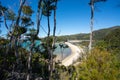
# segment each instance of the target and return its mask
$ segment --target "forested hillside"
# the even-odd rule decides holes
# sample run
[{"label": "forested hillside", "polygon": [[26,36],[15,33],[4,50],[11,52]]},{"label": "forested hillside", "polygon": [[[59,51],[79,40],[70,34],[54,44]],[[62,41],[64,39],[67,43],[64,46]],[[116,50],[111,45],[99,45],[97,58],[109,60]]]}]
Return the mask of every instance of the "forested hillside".
[{"label": "forested hillside", "polygon": [[[60,41],[73,40],[89,40],[89,33],[79,33],[81,34],[68,35],[62,36],[58,36],[57,38],[58,42],[60,39]],[[107,28],[93,31],[93,39],[96,40],[101,40],[102,39],[113,30],[115,29],[119,29],[120,27],[120,26],[116,26],[108,28]]]},{"label": "forested hillside", "polygon": [[101,40],[102,39],[110,33],[116,29],[120,29],[120,26],[116,26],[108,28],[107,28],[94,31],[93,34],[93,38],[96,40]]},{"label": "forested hillside", "polygon": [[99,30],[102,31],[107,31],[107,33],[103,39],[98,42],[97,43],[95,47],[94,45],[94,49],[91,52],[91,54],[88,54],[87,59],[83,60],[83,63],[82,64],[77,66],[77,69],[79,73],[79,80],[119,80],[120,78],[120,28],[118,27],[112,27],[114,28]]}]

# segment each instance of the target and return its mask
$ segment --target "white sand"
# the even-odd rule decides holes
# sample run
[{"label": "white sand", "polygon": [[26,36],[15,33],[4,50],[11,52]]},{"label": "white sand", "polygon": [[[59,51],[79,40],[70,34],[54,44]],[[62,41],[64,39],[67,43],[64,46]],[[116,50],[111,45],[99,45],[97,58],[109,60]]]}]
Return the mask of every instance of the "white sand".
[{"label": "white sand", "polygon": [[82,57],[83,49],[82,48],[78,48],[78,47],[68,42],[65,42],[65,44],[67,44],[71,50],[71,55],[70,55],[63,60],[62,61],[62,65],[67,66],[71,65],[71,63],[72,65],[74,61],[75,61],[80,57]]}]

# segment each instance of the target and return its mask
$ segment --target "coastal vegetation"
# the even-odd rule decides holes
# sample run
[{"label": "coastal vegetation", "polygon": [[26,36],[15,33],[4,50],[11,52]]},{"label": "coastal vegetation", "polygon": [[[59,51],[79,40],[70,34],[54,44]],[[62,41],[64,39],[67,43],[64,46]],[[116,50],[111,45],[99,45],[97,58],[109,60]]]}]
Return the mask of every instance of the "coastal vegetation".
[{"label": "coastal vegetation", "polygon": [[[1,26],[5,27],[7,31],[7,33],[5,37],[0,36],[0,80],[120,80],[120,26],[115,26],[107,29],[103,29],[94,31],[91,31],[91,33],[83,33],[74,35],[60,36],[56,36],[56,27],[57,29],[56,22],[57,18],[56,17],[57,4],[60,0],[38,0],[37,5],[37,9],[35,12],[29,4],[27,4],[27,0],[20,0],[18,10],[18,12],[9,8],[5,6],[0,3],[0,22]],[[77,46],[82,46],[83,50],[85,50],[83,55],[77,61],[72,64],[68,66],[66,66],[62,65],[62,60],[58,61],[55,61],[56,56],[57,55],[53,54],[55,50],[58,46],[54,45],[57,43],[59,44],[61,51],[62,57],[63,59],[63,51],[65,48],[69,48],[69,46],[63,44],[67,41],[69,42],[69,40],[83,40],[83,42],[79,42]],[[47,20],[46,25],[47,23],[47,36],[43,38],[39,37],[41,26],[42,16],[44,16]],[[36,11],[37,18],[36,16],[36,24],[32,16]],[[92,42],[91,49],[90,52],[88,47],[89,43],[92,39]],[[24,43],[28,43],[29,48],[25,47],[23,47]],[[50,22],[51,15],[52,17],[53,23]],[[94,0],[98,2],[101,1],[105,1],[103,0]],[[90,40],[89,40],[90,36],[93,38]],[[39,41],[39,45],[38,46],[37,41]],[[54,24],[53,28],[51,24]],[[91,26],[93,23],[92,21]],[[53,31],[50,30],[53,29]]]}]

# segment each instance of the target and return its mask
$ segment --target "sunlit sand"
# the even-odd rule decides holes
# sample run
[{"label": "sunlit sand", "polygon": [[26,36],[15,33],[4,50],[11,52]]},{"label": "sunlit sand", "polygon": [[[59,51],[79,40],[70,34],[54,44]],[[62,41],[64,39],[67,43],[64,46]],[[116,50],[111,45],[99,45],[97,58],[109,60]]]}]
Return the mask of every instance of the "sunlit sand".
[{"label": "sunlit sand", "polygon": [[74,61],[75,61],[80,57],[82,57],[83,49],[82,48],[78,48],[78,47],[68,42],[65,42],[65,44],[67,44],[71,50],[71,55],[70,55],[63,60],[62,61],[62,65],[67,66],[71,65],[71,63],[72,65]]}]

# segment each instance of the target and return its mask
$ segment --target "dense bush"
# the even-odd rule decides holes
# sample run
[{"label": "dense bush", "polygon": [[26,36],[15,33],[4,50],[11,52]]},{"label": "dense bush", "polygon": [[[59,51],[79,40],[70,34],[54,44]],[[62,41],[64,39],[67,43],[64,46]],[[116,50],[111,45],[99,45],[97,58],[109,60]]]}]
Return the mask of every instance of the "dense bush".
[{"label": "dense bush", "polygon": [[82,64],[81,64],[77,67],[79,74],[79,80],[119,80],[120,70],[117,66],[118,65],[118,61],[117,61],[115,56],[106,51],[102,51],[98,49],[95,49],[88,55],[87,59],[82,62]]}]

